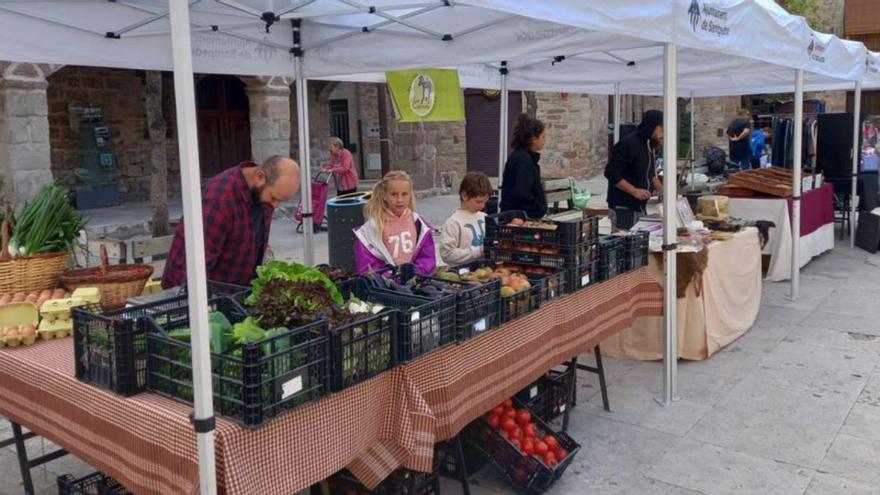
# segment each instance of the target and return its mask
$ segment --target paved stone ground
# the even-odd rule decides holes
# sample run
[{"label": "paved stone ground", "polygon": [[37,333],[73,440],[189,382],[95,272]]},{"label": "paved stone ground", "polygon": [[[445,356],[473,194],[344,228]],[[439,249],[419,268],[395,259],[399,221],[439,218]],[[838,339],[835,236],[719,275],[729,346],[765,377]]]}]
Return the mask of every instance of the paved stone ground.
[{"label": "paved stone ground", "polygon": [[[661,392],[661,363],[606,359],[612,413],[603,412],[594,375],[580,375],[577,407],[572,412],[571,435],[584,446],[552,493],[562,495],[591,493],[637,495],[743,494],[874,495],[880,492],[880,307],[876,301],[880,282],[880,257],[839,244],[836,250],[813,260],[803,271],[801,297],[796,303],[788,300],[788,283],[768,283],[764,285],[762,310],[755,325],[747,334],[707,361],[681,363],[679,378],[681,401],[662,409],[653,400]],[[55,478],[62,473],[88,474],[91,468],[70,455],[32,471],[38,495],[56,493]],[[0,495],[21,494],[14,447],[0,448]],[[474,476],[471,488],[476,495],[492,495],[514,493],[487,467]],[[448,198],[420,202],[421,210],[434,221],[442,220],[455,201]],[[27,443],[31,454],[52,450],[51,443],[34,438]],[[460,494],[460,487],[452,480],[443,480],[443,493]],[[12,436],[7,422],[0,420],[0,439]]]}]

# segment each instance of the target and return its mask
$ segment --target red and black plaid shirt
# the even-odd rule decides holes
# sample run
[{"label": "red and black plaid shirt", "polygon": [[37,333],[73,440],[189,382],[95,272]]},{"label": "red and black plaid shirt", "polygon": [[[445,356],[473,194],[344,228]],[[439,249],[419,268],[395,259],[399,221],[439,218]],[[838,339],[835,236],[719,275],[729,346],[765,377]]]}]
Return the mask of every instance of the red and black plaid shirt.
[{"label": "red and black plaid shirt", "polygon": [[[242,172],[243,168],[257,166],[253,163],[247,162],[222,172],[204,184],[202,193],[206,267],[208,280],[250,286],[257,265],[262,259],[262,253],[268,244],[273,207],[262,206],[264,220],[263,239],[255,239],[257,227],[255,220],[255,207],[249,187]],[[162,280],[163,289],[186,284],[186,264],[184,226],[182,220],[177,227],[166,264]]]}]

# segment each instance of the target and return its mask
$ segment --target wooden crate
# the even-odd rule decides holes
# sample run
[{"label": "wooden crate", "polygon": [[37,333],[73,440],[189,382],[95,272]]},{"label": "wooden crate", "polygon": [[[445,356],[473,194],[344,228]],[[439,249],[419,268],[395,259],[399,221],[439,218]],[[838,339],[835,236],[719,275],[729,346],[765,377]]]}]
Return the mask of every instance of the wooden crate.
[{"label": "wooden crate", "polygon": [[778,197],[790,197],[793,193],[793,175],[790,170],[774,167],[745,171],[733,174],[729,178],[729,184],[735,186],[767,194]]}]

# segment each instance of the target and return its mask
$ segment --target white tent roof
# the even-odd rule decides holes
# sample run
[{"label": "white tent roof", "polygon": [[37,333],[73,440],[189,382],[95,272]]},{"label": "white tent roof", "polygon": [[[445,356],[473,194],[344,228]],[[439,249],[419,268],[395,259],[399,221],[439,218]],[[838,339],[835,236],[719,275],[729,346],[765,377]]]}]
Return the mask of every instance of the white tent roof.
[{"label": "white tent roof", "polygon": [[[662,43],[671,42],[678,44],[679,93],[698,96],[786,91],[792,87],[792,75],[778,67],[805,69],[807,89],[827,88],[864,77],[866,52],[863,45],[812,31],[801,17],[789,15],[772,0],[661,1],[627,0],[588,2],[577,0],[522,2],[507,0],[371,0],[368,4],[358,0],[190,0],[194,71],[248,75],[293,75],[293,17],[302,20],[303,73],[310,78],[349,80],[384,80],[379,71],[421,66],[458,66],[464,87],[499,87],[498,62],[509,61],[509,89],[551,90],[613,94],[616,81],[624,94],[662,94]],[[166,0],[55,0],[0,0],[0,60],[170,70],[172,65]],[[751,50],[745,40],[758,40],[767,50]],[[270,8],[275,16],[263,14]]]}]

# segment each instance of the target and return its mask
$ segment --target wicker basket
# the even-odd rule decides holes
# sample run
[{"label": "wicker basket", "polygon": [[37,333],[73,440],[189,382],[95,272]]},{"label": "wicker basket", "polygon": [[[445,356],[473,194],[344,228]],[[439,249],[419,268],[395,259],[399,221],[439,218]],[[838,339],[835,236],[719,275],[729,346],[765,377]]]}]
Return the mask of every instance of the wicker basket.
[{"label": "wicker basket", "polygon": [[0,252],[0,294],[20,292],[30,292],[56,288],[58,284],[59,277],[68,266],[69,254],[65,252],[49,253],[11,258],[9,252],[9,241],[11,234],[11,224],[5,220],[2,226],[2,252]]},{"label": "wicker basket", "polygon": [[142,264],[122,264],[113,266],[109,265],[106,247],[101,245],[101,266],[75,270],[64,273],[60,276],[61,285],[71,292],[80,287],[95,287],[99,289],[101,294],[101,305],[104,310],[110,310],[124,307],[129,298],[140,295],[153,272],[153,266]]}]

